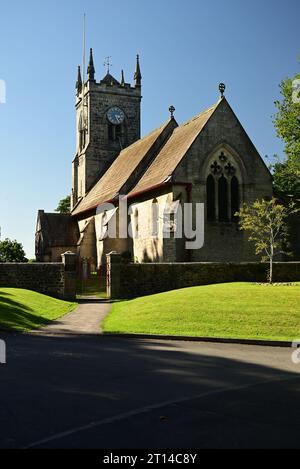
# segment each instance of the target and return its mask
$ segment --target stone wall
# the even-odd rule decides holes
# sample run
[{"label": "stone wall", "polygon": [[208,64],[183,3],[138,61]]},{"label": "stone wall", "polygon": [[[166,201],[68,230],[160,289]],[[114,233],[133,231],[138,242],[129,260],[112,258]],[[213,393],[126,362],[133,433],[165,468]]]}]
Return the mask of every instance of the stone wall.
[{"label": "stone wall", "polygon": [[[268,265],[261,263],[244,263],[240,264],[230,263],[199,263],[149,264],[122,264],[117,254],[109,255],[110,262],[108,262],[108,294],[113,299],[132,298],[188,287],[221,283],[238,282],[265,282],[267,277]],[[300,262],[295,262],[291,263],[276,263],[274,267],[274,280],[277,282],[292,282],[300,280]]]},{"label": "stone wall", "polygon": [[74,262],[76,255],[70,254],[63,254],[63,263],[37,263],[29,264],[7,263],[0,263],[0,287],[7,288],[17,288],[35,291],[43,294],[68,300],[74,300],[76,297],[76,266]]}]

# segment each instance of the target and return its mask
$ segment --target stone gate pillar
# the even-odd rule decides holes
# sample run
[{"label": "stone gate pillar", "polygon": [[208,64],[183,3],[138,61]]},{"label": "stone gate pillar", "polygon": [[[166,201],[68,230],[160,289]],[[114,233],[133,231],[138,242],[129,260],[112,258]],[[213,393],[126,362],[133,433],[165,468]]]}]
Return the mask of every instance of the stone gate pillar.
[{"label": "stone gate pillar", "polygon": [[69,300],[67,301],[72,301],[76,300],[76,292],[77,270],[77,255],[71,252],[67,252],[62,255],[62,261],[64,265],[65,269],[64,276],[64,299]]},{"label": "stone gate pillar", "polygon": [[120,299],[121,269],[121,255],[116,252],[111,252],[107,256],[107,297],[110,299]]}]

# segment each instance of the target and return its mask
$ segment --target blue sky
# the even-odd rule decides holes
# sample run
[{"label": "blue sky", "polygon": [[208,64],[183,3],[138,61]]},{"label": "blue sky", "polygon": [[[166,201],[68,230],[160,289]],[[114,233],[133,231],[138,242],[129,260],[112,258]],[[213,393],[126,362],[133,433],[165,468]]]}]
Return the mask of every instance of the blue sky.
[{"label": "blue sky", "polygon": [[5,80],[7,87],[7,103],[0,106],[1,137],[0,142],[1,173],[0,198],[0,223],[3,237],[15,238],[24,244],[28,256],[33,258],[36,217],[38,209],[53,211],[59,200],[71,191],[71,164],[75,151],[75,115],[74,110],[76,71],[82,60],[82,13],[87,13],[87,47],[93,47],[97,79],[104,77],[103,59],[110,54],[113,64],[112,73],[119,79],[121,68],[125,71],[127,81],[132,80],[136,53],[140,53],[143,78],[143,98],[142,126],[144,135],[166,121],[170,104],[176,106],[176,117],[179,122],[187,120],[218,100],[218,85],[222,80],[227,86],[226,97],[262,155],[282,154],[282,143],[276,138],[271,117],[274,113],[274,101],[279,95],[278,85],[283,78],[298,73],[300,4],[298,0],[277,1],[273,0],[247,2],[239,0],[116,0],[112,2],[99,0],[17,0],[1,3],[0,58],[0,79]]}]

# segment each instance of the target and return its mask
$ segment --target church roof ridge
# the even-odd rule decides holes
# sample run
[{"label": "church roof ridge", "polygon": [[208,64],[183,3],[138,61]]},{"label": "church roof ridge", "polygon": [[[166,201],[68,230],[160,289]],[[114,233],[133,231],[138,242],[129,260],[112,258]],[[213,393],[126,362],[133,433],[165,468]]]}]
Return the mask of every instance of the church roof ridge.
[{"label": "church roof ridge", "polygon": [[225,99],[221,99],[215,104],[181,125],[178,125],[175,119],[169,120],[156,129],[151,132],[121,151],[114,162],[93,187],[82,201],[73,210],[72,215],[78,215],[89,210],[94,209],[100,204],[114,199],[125,185],[145,156],[153,147],[164,130],[174,121],[176,127],[172,131],[169,138],[162,146],[147,169],[137,182],[134,188],[131,189],[128,196],[155,185],[163,183],[175,170],[176,168],[219,105]]},{"label": "church roof ridge", "polygon": [[145,139],[149,138],[155,133],[162,130],[167,127],[170,121],[171,120],[169,120],[165,122],[160,126],[154,129],[142,137],[138,140],[122,150],[119,155],[136,146],[142,141],[147,140]]},{"label": "church roof ridge", "polygon": [[[159,138],[168,127],[174,124],[174,119],[168,121],[150,133],[121,151],[116,159],[108,169],[93,187],[86,196],[77,206],[72,213],[73,216],[89,210],[94,209],[99,205],[114,199],[122,189],[124,185],[128,182],[134,172],[142,162],[146,155],[150,152],[157,142]],[[176,122],[175,120],[175,125],[179,125]]]},{"label": "church roof ridge", "polygon": [[147,170],[134,188],[130,191],[129,196],[133,196],[138,193],[163,183],[173,174],[179,164],[202,131],[222,101],[218,101],[216,104],[203,111],[198,115],[176,128],[169,139],[160,151]]}]

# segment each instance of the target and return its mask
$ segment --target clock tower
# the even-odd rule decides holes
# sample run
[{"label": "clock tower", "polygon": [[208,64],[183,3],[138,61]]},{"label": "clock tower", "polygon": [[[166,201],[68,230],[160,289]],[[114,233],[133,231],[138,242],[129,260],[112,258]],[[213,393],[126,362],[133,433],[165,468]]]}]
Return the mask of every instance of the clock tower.
[{"label": "clock tower", "polygon": [[114,161],[123,149],[140,139],[141,135],[141,84],[142,78],[140,69],[139,56],[137,56],[136,69],[134,76],[134,86],[125,82],[124,74],[122,70],[121,81],[116,80],[110,73],[108,60],[108,68],[106,76],[99,82],[96,81],[92,49],[91,48],[86,80],[83,84],[80,67],[78,67],[78,76],[76,86],[76,105],[77,151],[73,162],[72,209],[86,195]]}]

